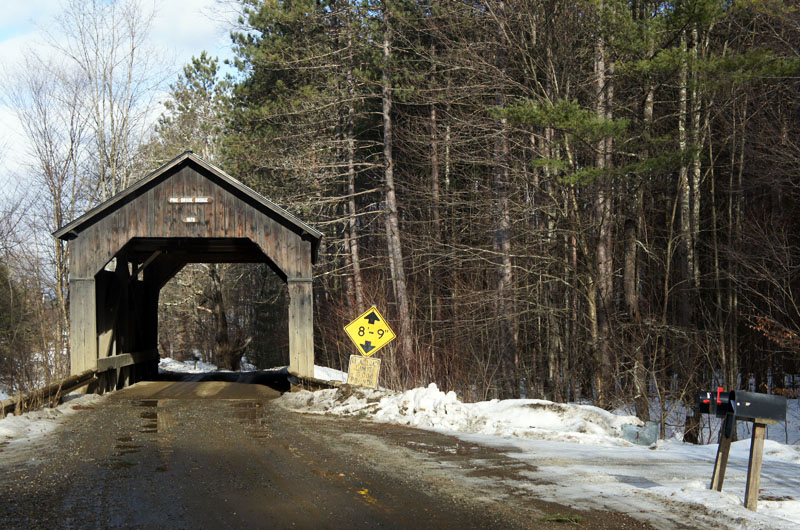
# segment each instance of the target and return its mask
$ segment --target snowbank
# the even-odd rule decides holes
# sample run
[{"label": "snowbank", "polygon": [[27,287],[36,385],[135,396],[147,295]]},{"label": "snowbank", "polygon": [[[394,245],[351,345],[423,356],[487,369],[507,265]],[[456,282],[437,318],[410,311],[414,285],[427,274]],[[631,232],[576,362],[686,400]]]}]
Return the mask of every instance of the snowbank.
[{"label": "snowbank", "polygon": [[331,368],[314,365],[314,377],[319,380],[340,382],[344,383],[347,379],[347,373]]},{"label": "snowbank", "polygon": [[603,445],[628,444],[621,439],[624,425],[643,426],[642,422],[634,416],[615,415],[597,407],[585,405],[565,405],[542,400],[524,399],[462,403],[453,391],[445,393],[439,390],[434,383],[425,388],[418,388],[400,393],[388,391],[346,387],[335,390],[286,394],[280,398],[283,404],[294,410],[342,415],[356,415],[387,423],[394,423],[429,429],[498,436],[509,436],[543,440],[554,439]]},{"label": "snowbank", "polygon": [[68,396],[64,398],[65,402],[55,408],[46,408],[25,413],[19,416],[10,415],[0,420],[0,441],[26,441],[40,437],[52,431],[67,417],[83,407],[88,407],[104,398],[98,395],[90,394],[84,395]]}]

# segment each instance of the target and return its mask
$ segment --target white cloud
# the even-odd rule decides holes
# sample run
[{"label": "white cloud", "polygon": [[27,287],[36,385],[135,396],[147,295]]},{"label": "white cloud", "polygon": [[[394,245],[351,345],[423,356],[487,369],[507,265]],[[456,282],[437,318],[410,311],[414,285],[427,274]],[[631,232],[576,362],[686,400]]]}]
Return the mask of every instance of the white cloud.
[{"label": "white cloud", "polygon": [[0,40],[4,40],[34,30],[37,23],[48,18],[53,16],[57,11],[59,7],[59,3],[51,0],[27,0],[23,1],[13,1],[4,3],[0,17]]},{"label": "white cloud", "polygon": [[229,24],[218,18],[218,13],[215,8],[216,0],[193,0],[189,1],[163,0],[157,5],[152,36],[155,45],[161,45],[173,49],[180,65],[186,64],[194,56],[205,50],[212,56],[218,56],[222,59],[227,58],[230,54]]}]

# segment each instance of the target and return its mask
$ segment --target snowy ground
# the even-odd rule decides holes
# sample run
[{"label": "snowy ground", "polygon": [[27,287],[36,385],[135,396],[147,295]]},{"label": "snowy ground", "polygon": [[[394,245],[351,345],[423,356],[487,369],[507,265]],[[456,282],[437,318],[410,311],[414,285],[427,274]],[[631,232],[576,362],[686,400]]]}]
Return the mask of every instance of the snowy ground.
[{"label": "snowy ground", "polygon": [[[401,424],[450,434],[471,442],[491,446],[537,469],[526,474],[529,480],[505,484],[519,490],[529,490],[537,497],[580,508],[616,510],[650,521],[657,527],[696,525],[724,528],[800,529],[800,444],[783,444],[775,440],[799,440],[800,410],[797,400],[790,400],[788,423],[772,427],[765,445],[758,513],[751,512],[742,507],[749,451],[749,439],[733,443],[723,493],[708,490],[717,444],[698,446],[684,443],[674,437],[646,447],[624,441],[621,433],[642,424],[639,420],[620,411],[614,414],[586,405],[563,405],[540,400],[514,400],[461,403],[453,392],[445,393],[432,386],[401,392],[359,389],[287,393],[279,401],[285,406],[299,412],[355,416],[373,421]],[[99,400],[101,396],[77,396],[56,408],[0,419],[0,446],[40,439],[59,425],[70,414]],[[159,371],[189,373],[215,371],[215,365],[161,359]],[[315,367],[315,378],[344,381],[347,375],[329,368]],[[740,422],[740,436],[748,436],[746,423]],[[712,424],[708,433],[715,433],[718,427]]]},{"label": "snowy ground", "polygon": [[200,361],[179,361],[169,358],[161,358],[159,364],[159,373],[171,372],[172,373],[203,373],[217,371],[217,367],[213,364]]},{"label": "snowy ground", "polygon": [[[407,425],[453,435],[470,442],[493,446],[512,457],[528,463],[537,470],[529,474],[530,481],[507,484],[516,489],[529,490],[537,497],[586,509],[597,508],[619,511],[647,520],[658,527],[709,523],[718,528],[800,528],[800,501],[797,497],[800,486],[800,447],[769,440],[765,443],[758,513],[747,511],[743,504],[750,441],[746,439],[733,444],[722,493],[708,490],[717,446],[685,444],[676,438],[660,441],[648,447],[630,444],[621,438],[623,429],[642,424],[635,417],[611,413],[587,405],[563,405],[540,400],[514,400],[461,403],[452,392],[444,393],[431,385],[399,393],[383,390],[358,389],[354,391],[330,390],[284,394],[280,400],[284,406],[300,412],[356,416],[367,420]],[[772,427],[773,437],[784,437],[784,428]],[[796,415],[790,414],[789,429],[797,429]],[[790,410],[797,411],[797,400],[792,400]]]},{"label": "snowy ground", "polygon": [[19,416],[10,415],[0,419],[0,444],[6,443],[10,444],[22,444],[40,438],[56,429],[67,417],[84,407],[90,407],[104,397],[92,394],[90,395],[76,395],[66,396],[63,403],[55,408],[49,408],[25,413]]},{"label": "snowy ground", "polygon": [[[214,364],[201,361],[179,361],[169,358],[161,358],[159,362],[159,373],[164,373],[168,372],[175,373],[197,373],[220,372],[230,372],[226,370],[221,370]],[[240,371],[257,371],[256,367],[248,362],[246,359],[242,359],[240,369]]]}]

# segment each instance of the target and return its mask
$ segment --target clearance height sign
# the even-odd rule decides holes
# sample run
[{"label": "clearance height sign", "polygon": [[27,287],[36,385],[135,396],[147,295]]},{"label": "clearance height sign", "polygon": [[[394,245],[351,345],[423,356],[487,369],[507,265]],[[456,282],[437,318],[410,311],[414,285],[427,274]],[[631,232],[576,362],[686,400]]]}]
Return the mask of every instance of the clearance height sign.
[{"label": "clearance height sign", "polygon": [[353,342],[357,348],[359,353],[368,357],[373,355],[397,337],[376,307],[372,306],[371,308],[344,327],[344,331]]}]

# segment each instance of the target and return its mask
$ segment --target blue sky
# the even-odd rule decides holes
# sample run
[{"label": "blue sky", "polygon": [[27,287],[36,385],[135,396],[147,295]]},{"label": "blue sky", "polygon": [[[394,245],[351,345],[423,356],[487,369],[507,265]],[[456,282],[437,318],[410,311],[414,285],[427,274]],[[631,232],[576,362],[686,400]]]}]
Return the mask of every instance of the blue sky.
[{"label": "blue sky", "polygon": [[[140,0],[144,6],[155,8],[155,16],[148,43],[162,54],[175,74],[168,81],[173,81],[184,64],[204,50],[222,60],[230,57],[230,21],[236,19],[230,11],[225,11],[224,3],[217,0]],[[61,8],[64,0],[6,0],[0,9],[0,83],[7,79],[9,74],[22,60],[26,50],[47,50],[44,32],[51,27]],[[9,107],[3,99],[0,85],[0,196],[4,185],[8,186],[9,179],[24,178],[24,156],[28,149],[23,133],[16,120],[13,108]]]}]

